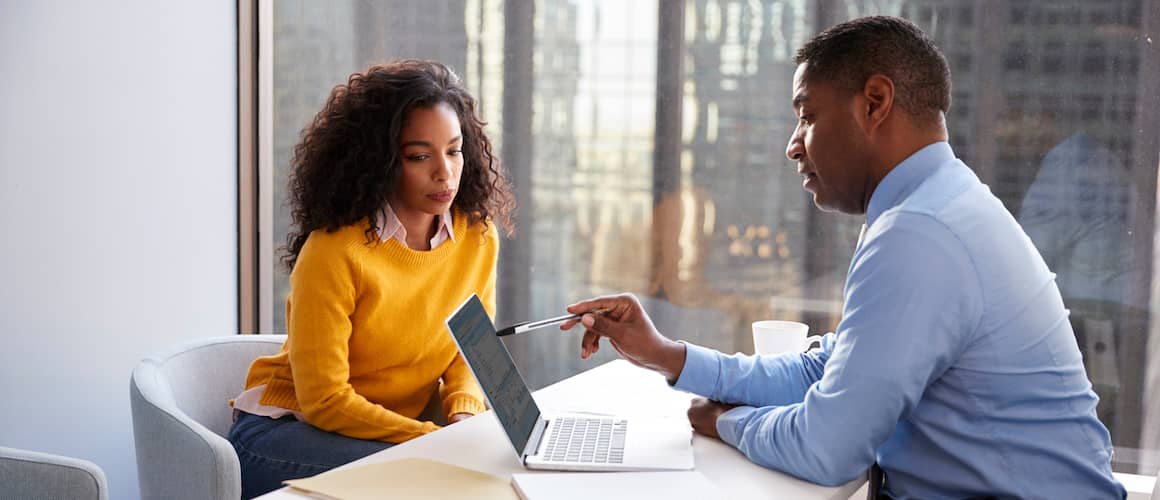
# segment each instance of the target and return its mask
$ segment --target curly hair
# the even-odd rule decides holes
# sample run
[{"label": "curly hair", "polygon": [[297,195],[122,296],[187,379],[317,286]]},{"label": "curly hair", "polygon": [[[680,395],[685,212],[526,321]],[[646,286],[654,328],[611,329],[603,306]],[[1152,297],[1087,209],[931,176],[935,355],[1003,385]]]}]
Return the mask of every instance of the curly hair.
[{"label": "curly hair", "polygon": [[368,245],[379,232],[381,209],[398,187],[401,171],[399,139],[407,116],[414,109],[445,103],[456,112],[462,128],[462,152],[464,161],[458,193],[452,204],[454,211],[467,217],[470,225],[491,220],[499,223],[509,236],[515,231],[512,219],[515,201],[484,129],[485,123],[476,115],[474,98],[467,92],[458,76],[445,65],[433,61],[399,60],[352,74],[345,85],[340,84],[332,90],[324,107],[304,130],[300,141],[293,149],[288,194],[292,222],[282,260],[287,269],[293,269],[302,248],[311,232],[321,229],[332,232],[366,218],[371,223],[366,232]]}]

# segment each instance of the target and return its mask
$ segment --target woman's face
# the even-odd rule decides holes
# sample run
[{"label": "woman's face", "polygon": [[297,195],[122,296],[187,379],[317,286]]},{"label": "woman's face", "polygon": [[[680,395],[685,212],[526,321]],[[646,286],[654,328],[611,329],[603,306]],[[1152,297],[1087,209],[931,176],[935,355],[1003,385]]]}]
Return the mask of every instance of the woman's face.
[{"label": "woman's face", "polygon": [[404,122],[400,137],[401,174],[398,188],[392,199],[392,207],[401,218],[428,215],[440,215],[450,208],[458,189],[463,166],[461,126],[455,111],[447,103],[439,103],[433,106],[416,108],[410,111]]}]

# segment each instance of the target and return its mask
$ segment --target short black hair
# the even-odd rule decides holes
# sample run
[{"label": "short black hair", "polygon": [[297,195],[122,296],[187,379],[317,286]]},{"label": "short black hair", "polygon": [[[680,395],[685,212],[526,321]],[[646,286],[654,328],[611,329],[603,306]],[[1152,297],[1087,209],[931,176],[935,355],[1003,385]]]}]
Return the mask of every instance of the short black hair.
[{"label": "short black hair", "polygon": [[808,63],[804,80],[808,82],[826,82],[851,91],[860,91],[871,76],[881,74],[891,79],[895,88],[895,101],[906,111],[917,119],[924,122],[937,119],[939,112],[947,113],[951,103],[951,83],[949,67],[944,56],[932,39],[913,23],[901,18],[885,16],[871,16],[856,19],[833,26],[814,37],[797,51],[793,62],[798,65]]}]

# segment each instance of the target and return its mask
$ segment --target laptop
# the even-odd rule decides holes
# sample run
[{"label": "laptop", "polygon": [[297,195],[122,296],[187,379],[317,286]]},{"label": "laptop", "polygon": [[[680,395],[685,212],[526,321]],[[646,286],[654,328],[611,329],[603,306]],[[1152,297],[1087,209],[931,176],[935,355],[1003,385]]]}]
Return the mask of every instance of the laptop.
[{"label": "laptop", "polygon": [[627,471],[688,470],[694,467],[691,428],[674,426],[671,422],[652,422],[648,419],[635,419],[589,414],[564,414],[542,415],[505,346],[496,334],[496,330],[480,299],[474,293],[445,321],[464,358],[481,386],[490,405],[524,466],[529,469],[580,471]]}]

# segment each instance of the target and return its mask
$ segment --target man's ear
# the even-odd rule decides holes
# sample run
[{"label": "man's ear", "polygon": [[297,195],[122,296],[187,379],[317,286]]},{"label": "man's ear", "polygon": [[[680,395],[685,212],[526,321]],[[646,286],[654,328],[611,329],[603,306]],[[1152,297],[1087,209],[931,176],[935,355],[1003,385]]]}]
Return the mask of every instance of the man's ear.
[{"label": "man's ear", "polygon": [[892,111],[894,99],[894,87],[891,79],[881,74],[873,74],[866,82],[863,88],[862,95],[867,100],[866,114],[863,118],[870,129],[875,129],[885,121]]}]

